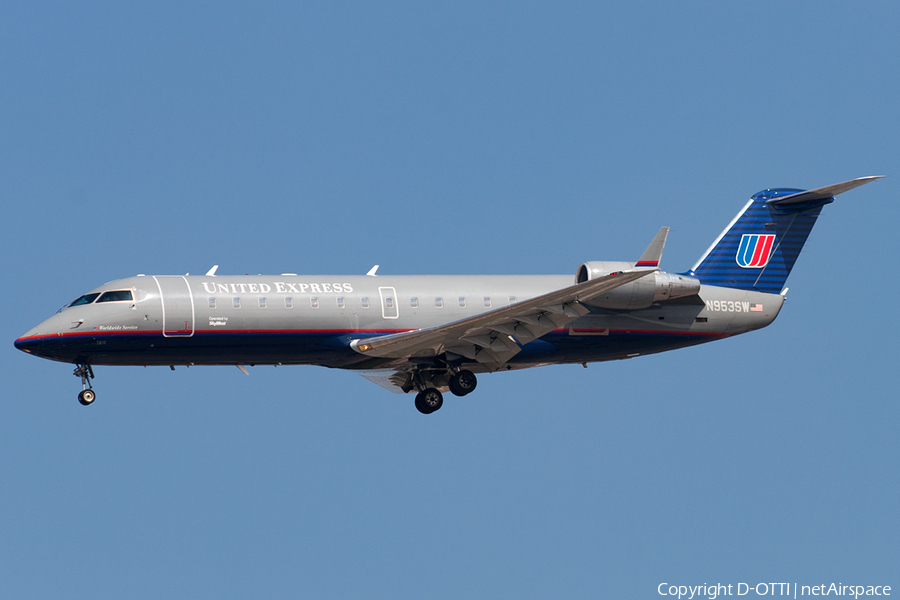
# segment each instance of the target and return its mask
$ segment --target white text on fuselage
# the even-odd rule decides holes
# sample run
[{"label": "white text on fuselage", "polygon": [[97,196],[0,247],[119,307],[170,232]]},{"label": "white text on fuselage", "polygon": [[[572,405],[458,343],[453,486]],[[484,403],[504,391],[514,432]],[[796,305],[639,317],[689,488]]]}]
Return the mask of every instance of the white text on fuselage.
[{"label": "white text on fuselage", "polygon": [[726,312],[761,312],[763,308],[761,304],[747,302],[716,300],[708,300],[705,302],[707,311]]},{"label": "white text on fuselage", "polygon": [[206,292],[210,294],[228,294],[249,293],[254,294],[283,293],[305,294],[310,293],[320,294],[325,293],[353,293],[352,284],[346,283],[294,283],[275,281],[271,285],[266,283],[227,283],[203,282],[202,284]]}]

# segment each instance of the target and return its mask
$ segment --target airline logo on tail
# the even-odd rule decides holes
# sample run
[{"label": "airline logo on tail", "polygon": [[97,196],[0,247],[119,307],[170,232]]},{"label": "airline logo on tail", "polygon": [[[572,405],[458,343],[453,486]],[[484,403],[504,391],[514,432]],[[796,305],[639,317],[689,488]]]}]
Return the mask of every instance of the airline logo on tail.
[{"label": "airline logo on tail", "polygon": [[736,257],[736,261],[739,266],[743,268],[761,268],[766,266],[772,253],[775,239],[775,234],[744,234],[742,236]]}]

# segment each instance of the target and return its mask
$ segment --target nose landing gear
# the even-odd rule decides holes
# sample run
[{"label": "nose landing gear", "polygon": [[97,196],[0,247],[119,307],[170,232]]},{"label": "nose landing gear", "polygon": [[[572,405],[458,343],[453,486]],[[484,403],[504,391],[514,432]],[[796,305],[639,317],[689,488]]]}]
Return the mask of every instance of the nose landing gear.
[{"label": "nose landing gear", "polygon": [[83,389],[78,395],[78,400],[83,406],[87,406],[94,402],[96,395],[92,388],[90,381],[94,378],[93,370],[89,364],[75,366],[74,375],[81,378]]}]

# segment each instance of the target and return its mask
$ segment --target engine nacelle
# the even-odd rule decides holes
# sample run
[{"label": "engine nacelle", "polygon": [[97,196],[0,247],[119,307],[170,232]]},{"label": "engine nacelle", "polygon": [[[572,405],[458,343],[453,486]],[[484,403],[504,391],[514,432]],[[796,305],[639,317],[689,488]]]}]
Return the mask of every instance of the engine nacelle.
[{"label": "engine nacelle", "polygon": [[[657,302],[698,294],[700,289],[700,281],[693,277],[661,271],[656,271],[635,281],[625,284],[583,303],[602,308],[622,310],[633,310],[646,308]],[[616,261],[594,261],[581,264],[577,271],[575,283],[581,283],[616,272],[629,270],[635,268],[635,263]]]}]

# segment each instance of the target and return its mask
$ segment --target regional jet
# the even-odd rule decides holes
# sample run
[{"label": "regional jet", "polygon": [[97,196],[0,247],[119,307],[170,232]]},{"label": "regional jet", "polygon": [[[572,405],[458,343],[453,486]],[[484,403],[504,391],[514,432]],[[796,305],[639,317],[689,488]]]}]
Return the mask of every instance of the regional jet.
[{"label": "regional jet", "polygon": [[315,365],[352,370],[397,393],[416,392],[414,406],[425,415],[442,408],[444,391],[461,397],[475,390],[479,374],[556,364],[575,364],[632,358],[712,341],[759,329],[772,323],[782,307],[787,289],[783,287],[821,210],[839,194],[880,178],[874,175],[811,190],[776,188],[755,193],[690,270],[674,274],[658,268],[669,229],[662,227],[636,262],[593,261],[580,264],[574,276],[380,276],[376,266],[363,276],[219,276],[215,266],[203,276],[139,276],[113,281],[84,294],[15,341],[15,346],[28,354],[75,365],[74,374],[81,379],[80,403],[87,406],[94,401],[94,365],[233,365],[247,373],[246,365]]}]

